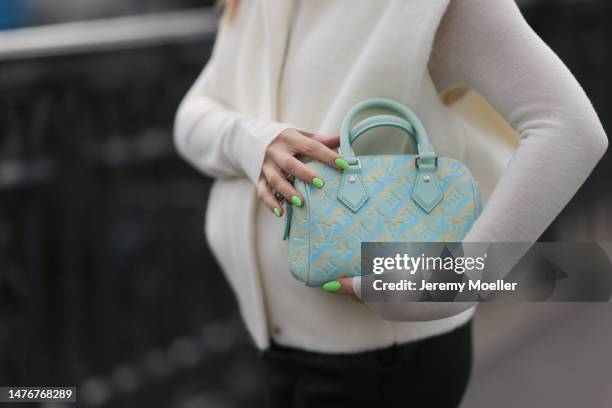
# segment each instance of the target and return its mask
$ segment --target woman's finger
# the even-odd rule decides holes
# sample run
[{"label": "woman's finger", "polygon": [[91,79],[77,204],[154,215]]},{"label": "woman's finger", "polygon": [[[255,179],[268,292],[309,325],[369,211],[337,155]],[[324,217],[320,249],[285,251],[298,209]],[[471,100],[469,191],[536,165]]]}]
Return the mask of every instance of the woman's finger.
[{"label": "woman's finger", "polygon": [[257,184],[257,195],[272,212],[278,217],[282,217],[283,213],[283,209],[272,192],[266,180],[262,176]]},{"label": "woman's finger", "polygon": [[279,154],[279,161],[278,165],[288,174],[290,174],[320,189],[324,187],[324,180],[313,170],[305,164],[293,156],[287,154],[283,156],[284,155]]},{"label": "woman's finger", "polygon": [[344,294],[348,294],[352,295],[355,294],[353,287],[353,280],[352,276],[347,278],[340,278],[336,280],[329,281],[322,285],[323,289],[329,292],[333,293]]},{"label": "woman's finger", "polygon": [[311,138],[321,143],[331,149],[336,149],[339,145],[339,136],[337,135],[324,135],[312,134]]},{"label": "woman's finger", "polygon": [[338,147],[340,143],[339,135],[326,135],[316,134],[309,132],[301,131],[301,133],[313,139],[318,141],[328,147],[334,149]]},{"label": "woman's finger", "polygon": [[322,286],[324,290],[332,293],[343,294],[348,295],[352,301],[359,303],[363,303],[360,297],[360,289],[361,277],[357,277],[353,278],[341,278],[326,283]]},{"label": "woman's finger", "polygon": [[280,168],[273,164],[269,163],[265,163],[262,168],[262,172],[263,176],[269,185],[275,191],[279,193],[293,205],[300,208],[303,204],[303,199],[298,191],[294,187],[281,173]]},{"label": "woman's finger", "polygon": [[297,153],[343,170],[349,167],[346,160],[338,155],[339,154],[314,137],[309,137],[302,134],[297,135],[293,134],[288,139],[293,150]]}]

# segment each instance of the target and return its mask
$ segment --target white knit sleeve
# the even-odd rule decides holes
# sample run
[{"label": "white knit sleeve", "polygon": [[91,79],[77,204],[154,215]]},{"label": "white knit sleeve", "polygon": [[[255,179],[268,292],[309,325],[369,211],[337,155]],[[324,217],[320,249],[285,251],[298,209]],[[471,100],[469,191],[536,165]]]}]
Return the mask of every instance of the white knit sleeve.
[{"label": "white knit sleeve", "polygon": [[[237,63],[236,51],[242,41],[240,25],[245,23],[241,20],[226,24],[221,24],[215,43],[212,55],[206,66],[181,103],[176,114],[174,126],[174,141],[178,153],[198,170],[212,177],[220,178],[229,177],[248,177],[254,184],[258,181],[267,148],[274,138],[291,125],[241,114],[236,109],[233,93],[233,80],[229,68]],[[249,9],[245,5],[242,9],[242,19],[249,18]]]},{"label": "white knit sleeve", "polygon": [[205,88],[206,70],[200,79],[196,82],[182,102],[176,114],[174,129],[174,141],[178,153],[198,170],[212,177],[221,178],[246,176],[255,184],[258,180],[267,147],[273,139],[290,126],[282,123],[243,116],[225,106],[218,100],[207,93]]},{"label": "white knit sleeve", "polygon": [[465,84],[481,94],[506,120],[520,135],[520,143],[480,217],[465,240],[480,242],[535,242],[576,192],[588,176],[607,148],[607,138],[600,122],[587,96],[568,69],[553,52],[531,29],[512,0],[452,0],[438,32],[430,64],[430,71],[440,92]]}]

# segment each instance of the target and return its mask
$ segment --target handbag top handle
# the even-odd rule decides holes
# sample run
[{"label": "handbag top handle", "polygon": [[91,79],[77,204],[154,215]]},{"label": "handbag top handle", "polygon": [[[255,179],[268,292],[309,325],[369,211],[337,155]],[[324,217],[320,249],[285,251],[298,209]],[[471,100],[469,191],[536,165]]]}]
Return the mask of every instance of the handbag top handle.
[{"label": "handbag top handle", "polygon": [[[365,187],[361,178],[361,163],[354,153],[351,144],[367,131],[380,126],[391,126],[401,129],[416,142],[418,152],[414,160],[414,166],[416,170],[416,176],[411,196],[414,201],[426,212],[432,211],[442,199],[442,192],[435,173],[438,165],[438,159],[428,138],[427,132],[416,114],[405,106],[393,100],[380,98],[372,98],[359,103],[348,112],[341,125],[340,142],[339,152],[350,166],[342,172],[337,199],[356,214],[369,198],[369,192]],[[353,120],[361,113],[371,109],[380,109],[389,111],[397,115],[373,115],[351,128]]]},{"label": "handbag top handle", "polygon": [[394,127],[400,129],[410,136],[416,144],[416,132],[412,124],[405,120],[396,116],[390,115],[378,115],[376,116],[368,117],[352,127],[349,133],[349,138],[351,145],[362,135],[372,129],[383,126]]},{"label": "handbag top handle", "polygon": [[[437,158],[424,127],[416,114],[405,106],[393,100],[381,98],[373,98],[361,102],[356,105],[348,112],[343,121],[341,126],[340,143],[340,147],[339,151],[342,157],[351,165],[358,165],[358,159],[356,158],[351,146],[361,135],[370,130],[378,127],[385,126],[395,127],[402,130],[413,139],[416,144],[418,152],[417,157],[418,165],[428,167],[428,164],[435,166]],[[352,123],[357,116],[367,110],[373,109],[384,109],[400,116],[386,115],[377,115],[371,116],[363,120],[351,128]]]}]

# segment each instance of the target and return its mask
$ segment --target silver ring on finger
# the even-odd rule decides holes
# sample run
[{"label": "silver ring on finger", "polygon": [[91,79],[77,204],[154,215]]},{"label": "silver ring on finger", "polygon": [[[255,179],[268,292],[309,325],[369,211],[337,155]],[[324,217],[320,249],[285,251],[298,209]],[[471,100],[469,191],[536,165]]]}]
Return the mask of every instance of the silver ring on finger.
[{"label": "silver ring on finger", "polygon": [[[291,184],[293,185],[295,178],[295,176],[288,173],[281,169],[281,173],[286,180]],[[274,193],[275,197],[279,203],[279,204],[283,204],[288,201],[287,200],[282,194],[276,191]]]},{"label": "silver ring on finger", "polygon": [[278,192],[274,192],[274,195],[279,204],[282,205],[287,201],[283,195]]},{"label": "silver ring on finger", "polygon": [[295,178],[295,176],[286,172],[287,171],[281,170],[281,172],[283,176],[289,183],[293,185]]}]

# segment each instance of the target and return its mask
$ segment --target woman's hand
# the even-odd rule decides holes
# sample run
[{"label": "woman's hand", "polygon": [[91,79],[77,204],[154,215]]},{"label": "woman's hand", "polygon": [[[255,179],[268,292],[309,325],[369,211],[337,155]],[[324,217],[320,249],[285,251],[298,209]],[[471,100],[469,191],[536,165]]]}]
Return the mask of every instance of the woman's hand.
[{"label": "woman's hand", "polygon": [[305,164],[295,157],[298,155],[308,157],[341,170],[348,168],[348,163],[332,149],[339,145],[339,136],[327,136],[317,135],[293,129],[287,129],[281,133],[267,148],[257,189],[258,196],[277,217],[283,216],[283,209],[275,196],[275,192],[281,195],[294,206],[301,207],[303,203],[303,197],[286,178],[289,176],[293,176],[320,189],[324,187],[324,181],[318,174]]}]

